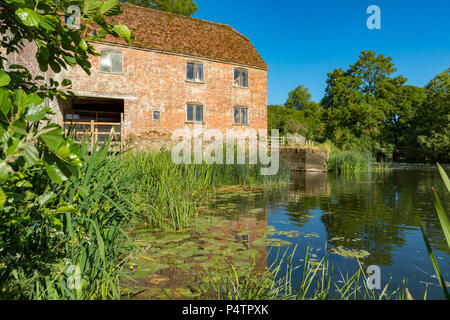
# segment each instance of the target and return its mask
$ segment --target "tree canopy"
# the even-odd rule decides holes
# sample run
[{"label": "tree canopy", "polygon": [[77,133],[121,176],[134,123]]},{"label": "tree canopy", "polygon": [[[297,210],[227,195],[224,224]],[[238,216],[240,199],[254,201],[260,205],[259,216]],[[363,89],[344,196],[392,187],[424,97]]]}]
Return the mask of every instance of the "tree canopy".
[{"label": "tree canopy", "polygon": [[340,68],[328,73],[327,84],[324,96],[319,104],[312,101],[308,89],[301,85],[290,92],[284,106],[269,106],[269,129],[278,128],[283,134],[295,132],[320,142],[328,140],[341,149],[354,149],[363,151],[384,152],[392,155],[394,160],[402,159],[409,161],[450,161],[450,80],[449,69],[439,74],[424,88],[406,84],[408,80],[400,75],[394,75],[397,70],[391,58],[373,51],[362,51],[356,62],[345,70]]},{"label": "tree canopy", "polygon": [[196,13],[198,9],[196,4],[194,0],[127,0],[126,2],[137,5],[141,6],[148,7],[164,11],[187,16],[190,16]]}]

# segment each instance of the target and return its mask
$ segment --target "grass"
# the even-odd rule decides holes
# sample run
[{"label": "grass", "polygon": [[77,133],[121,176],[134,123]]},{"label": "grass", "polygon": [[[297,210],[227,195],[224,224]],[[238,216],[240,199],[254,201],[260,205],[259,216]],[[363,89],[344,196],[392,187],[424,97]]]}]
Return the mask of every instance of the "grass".
[{"label": "grass", "polygon": [[[283,254],[278,251],[277,257],[271,266],[264,272],[258,273],[251,269],[243,274],[239,274],[232,264],[229,271],[218,276],[209,277],[209,281],[203,283],[200,290],[201,294],[220,300],[345,300],[376,300],[400,298],[406,295],[400,293],[400,288],[389,293],[389,283],[378,293],[367,285],[367,278],[361,264],[358,260],[358,270],[352,274],[341,275],[342,283],[338,285],[337,281],[333,280],[333,269],[327,254],[318,262],[309,260],[310,250],[307,248],[303,267],[293,265],[293,259],[297,246],[290,255],[287,248]],[[294,272],[298,269],[302,269],[298,286],[294,289]]]},{"label": "grass", "polygon": [[[77,208],[77,213],[66,213],[60,217],[62,223],[60,230],[53,230],[47,227],[32,235],[34,238],[46,236],[53,240],[44,253],[53,259],[35,259],[25,262],[35,264],[36,272],[30,277],[25,277],[17,271],[13,280],[8,282],[2,289],[2,298],[11,299],[56,300],[77,300],[120,299],[120,280],[126,262],[123,258],[130,247],[125,231],[132,217],[134,204],[127,200],[131,181],[123,167],[120,156],[109,153],[108,142],[97,151],[89,153],[89,144],[85,143],[80,147],[83,164],[79,177],[73,177],[61,185],[48,185],[49,190]],[[35,248],[37,254],[43,248]]]},{"label": "grass", "polygon": [[189,226],[191,219],[195,214],[199,205],[215,187],[227,185],[236,185],[252,187],[256,186],[280,184],[289,181],[289,169],[282,165],[278,174],[274,176],[260,176],[260,165],[219,165],[215,164],[177,165],[173,163],[169,152],[144,152],[126,156],[125,165],[133,180],[133,201],[139,204],[139,217],[151,227],[167,230],[182,230]]},{"label": "grass", "polygon": [[[423,238],[431,261],[443,293],[446,299],[450,301],[450,295],[447,288],[447,285],[444,279],[429,241],[421,221],[419,218],[419,223]],[[434,189],[433,190],[434,202],[441,226],[449,248],[450,248],[450,222],[447,214],[441,202],[439,197]],[[441,166],[438,164],[439,171],[441,175],[443,181],[449,193],[450,193],[450,181],[447,175]]]},{"label": "grass", "polygon": [[362,153],[358,151],[351,151],[333,150],[331,154],[328,165],[328,170],[340,174],[357,174],[366,173],[370,171],[372,167],[372,157],[368,154]]}]

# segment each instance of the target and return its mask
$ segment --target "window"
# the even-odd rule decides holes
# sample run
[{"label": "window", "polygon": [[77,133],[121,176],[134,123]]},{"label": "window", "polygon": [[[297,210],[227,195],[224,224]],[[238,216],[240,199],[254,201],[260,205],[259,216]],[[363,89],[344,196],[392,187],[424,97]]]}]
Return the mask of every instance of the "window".
[{"label": "window", "polygon": [[186,79],[190,81],[202,82],[203,80],[203,64],[197,63],[188,62],[187,65],[187,74]]},{"label": "window", "polygon": [[243,69],[240,69],[236,68],[234,72],[234,85],[239,87],[243,87],[247,88],[248,86],[248,71]]},{"label": "window", "polygon": [[239,125],[248,125],[248,108],[242,107],[235,107],[234,110],[234,124]]},{"label": "window", "polygon": [[156,122],[160,122],[160,111],[153,111],[153,121]]},{"label": "window", "polygon": [[110,73],[121,74],[123,71],[123,64],[122,53],[108,50],[102,50],[100,51],[102,55],[101,57],[100,55],[100,71],[106,73]]},{"label": "window", "polygon": [[189,104],[188,106],[187,104],[187,122],[203,123],[203,106],[201,105],[193,105]]}]

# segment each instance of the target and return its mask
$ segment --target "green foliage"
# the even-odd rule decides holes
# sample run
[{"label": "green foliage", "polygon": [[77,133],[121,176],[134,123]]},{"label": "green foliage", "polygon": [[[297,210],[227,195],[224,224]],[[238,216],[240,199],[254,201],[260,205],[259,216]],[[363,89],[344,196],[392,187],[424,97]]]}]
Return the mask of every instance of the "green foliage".
[{"label": "green foliage", "polygon": [[[19,54],[26,44],[31,43],[37,47],[36,59],[42,72],[50,70],[58,74],[62,69],[78,65],[89,74],[89,55],[96,55],[94,48],[89,42],[102,39],[106,35],[120,36],[129,42],[133,37],[126,26],[109,24],[105,19],[121,13],[119,0],[53,1],[0,1],[0,30],[3,35],[0,44],[6,56],[0,56],[0,190],[0,297],[11,299],[92,299],[112,297],[119,298],[117,273],[120,269],[117,246],[122,237],[121,223],[126,215],[119,196],[125,184],[117,181],[118,175],[105,159],[108,146],[99,153],[88,157],[86,146],[81,151],[76,143],[65,135],[64,130],[50,120],[55,113],[44,103],[44,99],[58,96],[64,99],[66,94],[59,88],[70,86],[70,80],[66,79],[60,83],[50,78],[47,83],[42,76],[33,77],[25,66],[8,64],[8,55]],[[76,28],[63,20],[60,13],[70,14],[70,5],[79,6],[81,24]],[[68,269],[76,266],[81,270],[81,287],[77,291],[67,288],[71,278],[67,273]],[[109,177],[105,169],[112,172]]]},{"label": "green foliage", "polygon": [[193,165],[176,165],[172,162],[170,153],[154,153],[140,153],[126,157],[126,165],[134,179],[134,186],[135,202],[140,204],[140,217],[153,227],[172,230],[180,230],[187,227],[201,202],[207,197],[208,192],[212,192],[215,187],[222,185],[242,185],[246,186],[269,185],[285,182],[289,180],[289,168],[282,163],[278,174],[274,176],[260,176],[261,165],[214,165],[201,164]]},{"label": "green foliage", "polygon": [[331,171],[342,174],[352,174],[367,173],[371,168],[372,159],[370,153],[364,153],[353,150],[354,151],[346,151],[336,150],[331,153],[330,159],[328,165],[328,169]]},{"label": "green foliage", "polygon": [[186,16],[190,16],[196,13],[198,9],[196,4],[194,0],[127,0],[126,2],[140,6],[148,7],[177,14],[185,15]]},{"label": "green foliage", "polygon": [[259,273],[250,268],[245,274],[239,275],[232,264],[228,272],[221,274],[217,279],[213,277],[213,281],[204,282],[200,288],[201,294],[214,294],[215,299],[222,300],[330,300],[389,300],[396,297],[401,298],[398,289],[388,293],[389,283],[378,293],[368,288],[365,273],[358,260],[358,270],[352,275],[347,274],[342,276],[340,283],[333,279],[333,269],[327,254],[319,261],[314,261],[310,257],[310,250],[308,246],[306,253],[298,287],[293,287],[294,274],[300,267],[294,266],[293,261],[296,247],[290,255],[287,249],[281,256],[279,250],[275,261],[263,272]]},{"label": "green foliage", "polygon": [[[0,1],[1,10],[0,15],[0,31],[4,36],[0,41],[1,47],[5,49],[6,55],[14,53],[19,54],[24,46],[28,43],[34,44],[37,48],[36,59],[41,71],[45,72],[50,69],[57,74],[63,69],[77,65],[89,74],[91,65],[89,61],[89,55],[98,55],[90,42],[102,39],[108,34],[118,37],[122,37],[129,43],[133,37],[127,27],[123,25],[110,25],[105,17],[115,16],[121,12],[119,0],[108,0],[104,2],[97,0],[63,0],[59,1],[45,0],[36,2],[28,0],[24,1],[16,0]],[[29,93],[37,93],[42,97],[52,97],[63,94],[59,89],[60,83],[52,79],[47,83],[43,82],[43,77],[34,75],[23,65],[9,65],[7,69],[7,57],[0,56],[0,68],[2,72],[2,80],[8,75],[11,80],[8,85],[8,89],[22,89]],[[78,28],[62,19],[61,13],[66,13],[67,17],[71,17],[73,11],[68,10],[70,6],[77,6],[80,10],[80,24]],[[70,86],[70,80],[64,80],[62,86]]]},{"label": "green foliage", "polygon": [[331,141],[338,149],[383,154],[384,158],[396,161],[405,160],[412,162],[450,161],[450,68],[439,74],[424,88],[404,84],[408,80],[401,76],[392,76],[396,71],[392,58],[370,51],[362,51],[357,61],[346,70],[336,69],[328,74],[327,87],[321,103],[317,104],[311,101],[311,96],[305,87],[300,86],[290,92],[284,107],[275,105],[268,107],[269,129],[280,129],[282,134],[298,133],[316,142]]},{"label": "green foliage", "polygon": [[[419,218],[419,223],[422,234],[427,250],[438,280],[444,295],[447,300],[450,300],[450,295],[447,288],[447,285],[444,279],[429,241],[421,221]],[[447,244],[450,249],[450,222],[447,213],[446,213],[443,205],[434,189],[433,188],[433,193],[434,201],[439,220],[445,236]],[[449,193],[450,193],[450,181],[447,175],[441,166],[438,164],[439,171],[441,175],[443,181]]]},{"label": "green foliage", "polygon": [[413,160],[418,161],[433,161],[450,162],[450,68],[432,78],[425,88],[426,92],[426,100],[418,109],[415,117],[412,123],[412,128],[409,132],[408,140],[410,144],[408,150],[409,157]]}]

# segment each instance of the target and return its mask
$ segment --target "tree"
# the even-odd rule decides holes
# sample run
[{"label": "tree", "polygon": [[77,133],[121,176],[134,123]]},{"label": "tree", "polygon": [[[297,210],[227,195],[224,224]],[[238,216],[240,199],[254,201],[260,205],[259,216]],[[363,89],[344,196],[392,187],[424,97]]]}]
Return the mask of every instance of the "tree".
[{"label": "tree", "polygon": [[196,13],[198,9],[196,4],[194,0],[128,0],[126,2],[140,6],[147,7],[151,8],[183,15],[187,16],[191,16]]},{"label": "tree", "polygon": [[410,152],[411,160],[422,161],[431,161],[450,162],[450,68],[435,76],[425,87],[426,93],[426,100],[419,108],[413,121],[414,127],[410,137]]},{"label": "tree", "polygon": [[324,109],[324,119],[327,125],[326,136],[340,147],[347,148],[362,147],[369,150],[387,146],[382,143],[394,144],[394,141],[383,141],[383,130],[390,117],[399,120],[398,105],[399,98],[402,94],[402,87],[406,81],[402,76],[390,77],[396,70],[391,58],[379,55],[372,51],[362,51],[356,63],[350,66],[348,70],[337,69],[328,74],[326,93],[322,101]]}]

